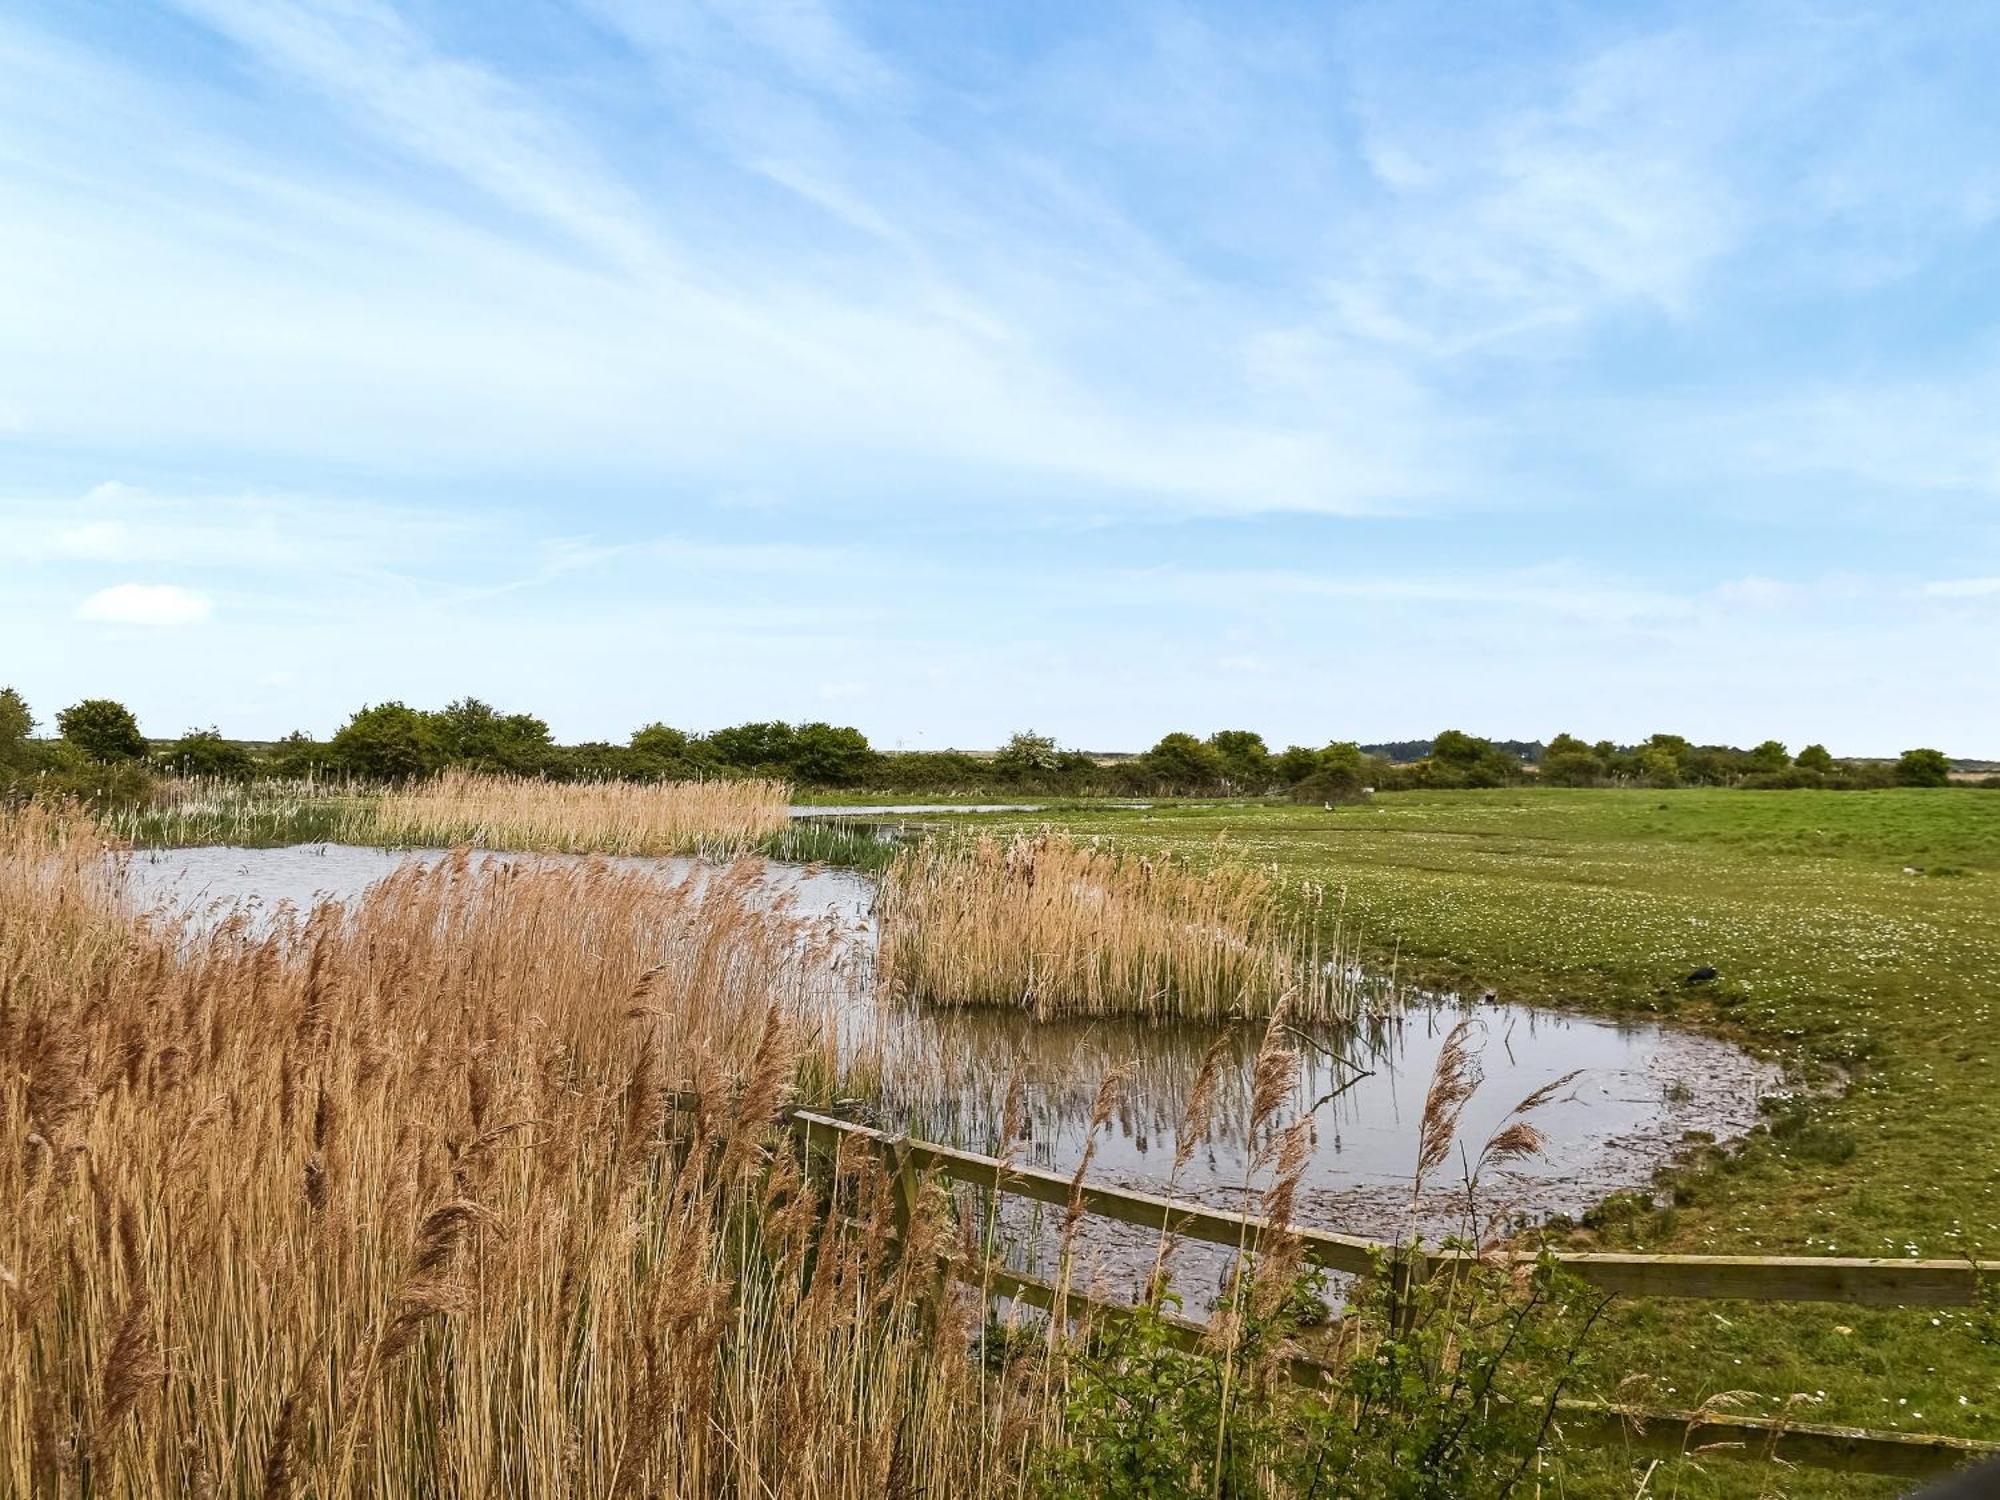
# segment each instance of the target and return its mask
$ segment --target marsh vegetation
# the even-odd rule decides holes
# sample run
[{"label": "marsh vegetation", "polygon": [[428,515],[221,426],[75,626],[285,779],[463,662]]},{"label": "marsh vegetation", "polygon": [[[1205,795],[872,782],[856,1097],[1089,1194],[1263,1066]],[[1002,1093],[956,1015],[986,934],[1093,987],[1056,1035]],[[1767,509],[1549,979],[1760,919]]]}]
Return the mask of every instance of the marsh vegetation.
[{"label": "marsh vegetation", "polygon": [[[1169,1351],[1086,1325],[989,1320],[983,1298],[954,1290],[941,1268],[979,1248],[942,1193],[897,1199],[872,1156],[800,1157],[779,1120],[789,1100],[828,1101],[851,1082],[829,1042],[826,933],[761,901],[755,860],[679,880],[606,860],[410,861],[354,901],[184,923],[134,916],[98,828],[77,814],[29,808],[0,819],[0,1121],[10,1145],[0,1171],[0,1488],[12,1493],[807,1495],[1325,1494],[1327,1475],[1428,1476],[1368,1492],[1504,1494],[1537,1465],[1561,1461],[1542,1397],[1560,1387],[1590,1306],[1551,1280],[1493,1279],[1414,1322],[1367,1303],[1318,1346],[1335,1371],[1317,1392],[1285,1381],[1300,1268],[1279,1239],[1260,1245],[1202,1352]],[[1162,1454],[1133,1449],[1132,1404],[1167,1379],[1177,1391],[1178,1490],[1158,1489]],[[1283,1207],[1302,1167],[1299,1124],[1273,1145],[1269,1206]],[[1256,1061],[1260,1081],[1298,1065],[1275,1030]],[[1119,1096],[1116,1076],[1101,1084],[1092,1130],[1105,1126]]]},{"label": "marsh vegetation", "polygon": [[1281,1010],[1303,1019],[1353,1019],[1361,1001],[1332,955],[1320,951],[1313,907],[1288,907],[1269,875],[1227,858],[1198,868],[1184,861],[1043,832],[1010,838],[936,838],[904,849],[883,874],[879,902],[881,972],[890,989],[931,1005],[1020,1007],[1040,1018],[1125,1015],[1212,1020],[1267,1016]]},{"label": "marsh vegetation", "polygon": [[[651,912],[659,875],[585,860],[489,880],[475,861],[440,859],[331,915],[285,917],[270,931],[226,920],[214,934],[134,921],[100,858],[107,829],[56,812],[10,813],[5,903],[0,903],[4,1117],[12,1141],[0,1200],[28,1205],[0,1231],[0,1291],[12,1316],[9,1472],[59,1476],[59,1483],[142,1493],[186,1462],[260,1465],[296,1385],[292,1436],[304,1487],[324,1489],[349,1462],[350,1485],[457,1486],[468,1474],[508,1491],[516,1475],[476,1469],[467,1367],[484,1371],[479,1401],[528,1402],[531,1379],[505,1362],[531,1355],[518,1330],[513,1345],[459,1343],[456,1318],[493,1305],[493,1290],[437,1292],[441,1306],[388,1364],[440,1397],[354,1375],[372,1340],[433,1292],[408,1278],[470,1128],[470,1085],[436,1060],[441,1037],[480,1034],[473,1048],[525,1068],[519,1046],[483,1006],[512,1006],[564,1057],[571,1092],[607,1086],[629,1099],[634,1041],[570,1038],[680,928]],[[989,1001],[1027,1028],[1081,1027],[1096,1039],[1062,1066],[1085,1120],[1066,1160],[1115,1166],[1137,1129],[1166,1136],[1127,1075],[1094,1125],[1119,1026],[1158,1027],[1184,999],[1192,1014],[1254,1013],[1296,988],[1289,964],[1319,949],[1504,996],[1670,1012],[1755,1041],[1786,1058],[1803,1086],[1773,1104],[1763,1126],[1739,1149],[1695,1144],[1688,1163],[1650,1192],[1620,1194],[1582,1214],[1580,1242],[1644,1249],[1991,1257],[1990,1121],[1983,1119],[1979,1074],[1991,1008],[1984,990],[1996,978],[1991,875],[2000,868],[2000,805],[1970,792],[1913,790],[1865,795],[1503,790],[1381,798],[1372,807],[1152,806],[973,815],[980,828],[908,850],[884,897],[884,951],[898,920],[914,943],[884,966],[896,991],[945,1021],[986,1015]],[[1980,1310],[1612,1310],[1598,1327],[1610,1360],[1660,1403],[1740,1390],[1750,1409],[1789,1411],[1808,1392],[1813,1416],[1861,1425],[1982,1434],[1992,1429],[1991,1317]],[[1029,1336],[1027,1363],[1005,1362],[1013,1385],[979,1358],[975,1375],[893,1331],[877,1347],[895,1394],[856,1393],[827,1440],[935,1466],[947,1493],[1055,1485],[1073,1412],[1076,1348]],[[739,1148],[764,1163],[723,1179],[686,1179],[680,1227],[719,1224],[729,1360],[717,1352],[663,1399],[718,1412],[716,1387],[777,1401],[756,1363],[792,1349],[735,1299],[765,1296],[795,1326],[806,1314],[743,1270],[763,1256],[764,1217],[875,1193],[868,1163],[802,1178],[798,1198],[765,1200],[787,1137],[766,1117]],[[842,1025],[820,983],[775,967],[751,988],[783,1000],[787,1098],[888,1100],[881,1059],[842,1049]],[[376,827],[377,789],[191,782],[172,810],[175,833]],[[388,1168],[370,1164],[350,1200],[393,1211],[363,1237],[307,1241],[310,1219],[287,1218],[280,1198],[307,1191],[323,1079],[350,1163],[415,1151],[392,1200]],[[536,1197],[559,1174],[545,1162],[466,1179],[471,1243],[490,1264],[500,1226],[598,1212],[610,1201],[586,1150],[570,1168],[576,1183]],[[771,1007],[670,987],[672,1057],[732,1098]],[[608,843],[651,825],[620,798],[484,821],[494,841]],[[337,1057],[306,1049],[301,1010],[315,952],[323,973],[345,976],[319,993],[359,1007]],[[306,1264],[315,1290],[285,1303],[308,1343],[228,1301],[271,1268]],[[747,1433],[696,1477],[660,1480],[661,1493],[712,1493],[774,1463]],[[979,1307],[913,1299],[897,1304],[904,1320],[967,1330],[965,1349],[1016,1347],[1007,1333],[981,1343]],[[761,905],[754,922],[794,958],[828,933]],[[1614,1460],[1565,1458],[1580,1493],[1631,1493]],[[1748,1493],[1755,1485],[1703,1464],[1674,1471],[1679,1494]],[[659,1172],[680,1171],[692,1124],[667,1111],[653,1136]],[[907,1420],[971,1422],[922,1454],[882,1432]],[[608,1395],[565,1439],[621,1433],[636,1408]],[[1097,1377],[1147,1368],[1144,1348],[1086,1341]],[[594,1303],[639,1328],[642,1287],[590,1282]],[[607,964],[621,938],[580,914],[586,900],[625,914],[639,949]],[[746,888],[706,910],[753,953]],[[381,1443],[430,1444],[423,1462],[464,1468],[372,1468]],[[531,1080],[507,1086],[553,1120],[583,1107]],[[397,919],[435,923],[453,940],[439,947],[395,935]],[[240,1406],[236,1391],[281,1369],[310,1372]],[[491,922],[473,919],[474,892],[519,885]],[[1005,1122],[1005,1073],[983,1079],[983,1118]],[[430,1060],[390,1090],[384,1048]],[[207,1331],[211,1319],[248,1317],[256,1348]],[[600,977],[553,981],[526,947]],[[1875,1492],[1797,1476],[1789,1495]],[[285,1065],[238,1053],[236,1019]],[[1126,968],[1094,975],[1076,953],[1122,953]],[[945,1203],[932,1203],[940,1243],[966,1231]],[[859,1477],[819,1474],[827,1493],[868,1493]],[[728,858],[741,824],[694,843]],[[221,1421],[191,1402],[238,1412],[205,1437],[185,1424]],[[630,1357],[627,1345],[589,1345],[600,1367]],[[736,1127],[711,1124],[709,1151],[728,1153]],[[860,1323],[817,1323],[852,1349]],[[358,1310],[347,1322],[328,1311],[336,1286]],[[854,1366],[819,1365],[828,1381],[860,1381]],[[199,1273],[180,1268],[175,1247],[202,1251]],[[921,928],[955,931],[927,957]],[[140,1376],[110,1379],[121,1346]],[[693,890],[672,897],[684,913],[712,898]],[[1680,981],[1698,966],[1720,977],[1693,989]],[[665,1199],[633,1198],[647,1216],[668,1212]],[[1207,1376],[1175,1365],[1173,1380],[1197,1387]],[[894,1279],[896,1256],[880,1251],[880,1277]],[[131,1288],[144,1284],[146,1308],[132,1314]],[[1240,1114],[1255,1089],[1232,1084]],[[564,1126],[573,1145],[584,1132],[575,1115]]]}]

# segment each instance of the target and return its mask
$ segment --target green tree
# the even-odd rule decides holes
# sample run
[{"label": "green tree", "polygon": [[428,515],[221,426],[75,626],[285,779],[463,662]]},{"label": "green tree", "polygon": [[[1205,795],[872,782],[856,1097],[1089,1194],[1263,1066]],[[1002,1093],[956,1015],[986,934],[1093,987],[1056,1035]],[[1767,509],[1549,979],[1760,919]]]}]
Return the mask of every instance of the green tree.
[{"label": "green tree", "polygon": [[533,775],[546,767],[554,746],[548,724],[526,713],[502,714],[482,701],[468,695],[427,716],[444,762],[481,771]]},{"label": "green tree", "polygon": [[1331,804],[1361,800],[1370,784],[1370,763],[1354,742],[1334,742],[1316,754],[1314,771],[1294,785],[1291,792],[1295,801]]},{"label": "green tree", "polygon": [[1746,764],[1751,771],[1759,773],[1774,773],[1785,769],[1792,764],[1792,759],[1785,745],[1774,739],[1768,739],[1749,751],[1746,756]]},{"label": "green tree", "polygon": [[1949,784],[1950,762],[1942,751],[1932,748],[1918,748],[1904,751],[1895,766],[1895,779],[1899,785],[1918,787],[1940,787]]},{"label": "green tree", "polygon": [[791,771],[794,732],[790,724],[782,721],[764,721],[747,723],[718,730],[708,737],[708,743],[716,759],[724,768],[741,773],[787,774]]},{"label": "green tree", "polygon": [[1540,779],[1544,784],[1564,786],[1592,786],[1605,778],[1609,772],[1607,761],[1597,751],[1575,736],[1560,732],[1546,746],[1540,764]]},{"label": "green tree", "polygon": [[1208,744],[1219,760],[1223,775],[1237,790],[1258,791],[1268,786],[1272,773],[1270,752],[1261,735],[1250,730],[1222,730],[1210,735]]},{"label": "green tree", "polygon": [[1456,730],[1446,730],[1436,736],[1423,779],[1436,786],[1492,787],[1503,785],[1517,776],[1520,770],[1518,762],[1487,740]]},{"label": "green tree", "polygon": [[1458,766],[1472,766],[1493,748],[1489,742],[1453,728],[1439,733],[1434,739],[1430,758],[1447,765]]},{"label": "green tree", "polygon": [[282,777],[304,777],[321,775],[333,768],[334,759],[330,746],[319,743],[305,730],[293,730],[276,742],[269,763],[271,772]]},{"label": "green tree", "polygon": [[1303,746],[1294,745],[1288,747],[1274,758],[1272,769],[1277,780],[1287,786],[1295,785],[1314,773],[1318,766],[1319,752]]},{"label": "green tree", "polygon": [[82,700],[57,714],[57,725],[62,738],[94,761],[102,763],[141,759],[147,754],[148,744],[131,712],[118,702],[107,699]]},{"label": "green tree", "polygon": [[1795,763],[1800,769],[1824,775],[1832,772],[1835,765],[1834,759],[1823,744],[1812,744],[1803,748],[1795,759]]},{"label": "green tree", "polygon": [[1680,784],[1680,758],[1670,747],[1650,742],[1637,751],[1637,769],[1647,784],[1658,787],[1672,787]]},{"label": "green tree", "polygon": [[[634,731],[629,740],[632,768],[644,779],[692,779],[713,768],[713,757],[707,742],[662,722],[654,722]],[[607,768],[619,764],[616,758],[594,753],[575,762],[580,771],[587,775],[601,774],[598,768]]]},{"label": "green tree", "polygon": [[1139,770],[1152,784],[1169,792],[1182,794],[1212,792],[1218,787],[1223,771],[1221,758],[1212,747],[1187,732],[1173,732],[1164,736],[1139,759]]},{"label": "green tree", "polygon": [[12,687],[0,688],[0,768],[19,766],[28,759],[28,739],[37,723],[23,696]]},{"label": "green tree", "polygon": [[1725,785],[1736,779],[1741,757],[1735,752],[1711,746],[1689,748],[1680,758],[1679,767],[1680,779],[1687,784],[1716,786]]},{"label": "green tree", "polygon": [[993,757],[993,765],[1006,776],[1023,780],[1055,772],[1061,763],[1062,754],[1055,739],[1029,729],[1013,734]]},{"label": "green tree", "polygon": [[812,722],[799,725],[793,732],[784,769],[797,781],[811,785],[829,786],[850,784],[859,779],[875,759],[875,752],[861,731],[851,726],[835,726],[825,722]]},{"label": "green tree", "polygon": [[400,780],[434,774],[445,762],[431,717],[394,700],[383,704],[363,707],[335,734],[329,746],[333,763],[350,774],[381,780]]},{"label": "green tree", "polygon": [[241,745],[225,739],[214,726],[204,729],[190,728],[177,740],[160,752],[159,761],[165,769],[178,775],[235,779],[245,779],[253,774],[255,767],[250,753]]}]

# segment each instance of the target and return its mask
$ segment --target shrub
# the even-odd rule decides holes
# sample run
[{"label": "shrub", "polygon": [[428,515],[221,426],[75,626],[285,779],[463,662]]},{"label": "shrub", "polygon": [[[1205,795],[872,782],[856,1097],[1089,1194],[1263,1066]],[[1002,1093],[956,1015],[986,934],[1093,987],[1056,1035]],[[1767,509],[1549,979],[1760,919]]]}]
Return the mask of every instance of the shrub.
[{"label": "shrub", "polygon": [[141,759],[147,754],[148,745],[132,713],[121,704],[109,699],[87,699],[58,713],[57,722],[62,737],[94,761],[102,763]]},{"label": "shrub", "polygon": [[24,751],[28,737],[34,729],[36,722],[25,700],[16,689],[0,687],[0,767],[9,764]]},{"label": "shrub", "polygon": [[335,757],[330,746],[319,743],[303,730],[294,730],[277,741],[265,768],[270,775],[281,778],[298,779],[321,777],[335,769]]},{"label": "shrub", "polygon": [[549,727],[543,720],[526,713],[501,714],[490,705],[468,695],[427,716],[443,763],[483,772],[522,775],[538,774],[548,766],[554,749]]},{"label": "shrub", "polygon": [[403,780],[432,774],[444,764],[443,748],[429,716],[393,701],[360,709],[336,734],[329,747],[334,765],[349,774],[379,780]]},{"label": "shrub", "polygon": [[1915,787],[1939,787],[1947,785],[1950,779],[1950,762],[1943,752],[1930,748],[1918,748],[1904,751],[1896,763],[1894,773],[1898,784]]},{"label": "shrub", "polygon": [[[1384,1267],[1362,1283],[1358,1300],[1328,1337],[1301,1335],[1295,1309],[1324,1306],[1320,1278],[1302,1277],[1287,1297],[1245,1299],[1234,1337],[1192,1350],[1167,1293],[1096,1330],[1070,1363],[1062,1443],[1047,1450],[1038,1478],[1047,1497],[1207,1500],[1214,1496],[1356,1495],[1387,1500],[1492,1500],[1512,1494],[1556,1450],[1552,1424],[1560,1394],[1588,1370],[1587,1335],[1604,1303],[1545,1256],[1524,1281],[1497,1265],[1475,1264],[1457,1278],[1401,1285]],[[1325,1368],[1312,1386],[1295,1384],[1294,1349]]]},{"label": "shrub", "polygon": [[224,739],[216,728],[188,729],[180,739],[160,751],[157,759],[163,768],[178,776],[230,779],[242,779],[254,774],[255,763],[249,752],[239,744]]}]

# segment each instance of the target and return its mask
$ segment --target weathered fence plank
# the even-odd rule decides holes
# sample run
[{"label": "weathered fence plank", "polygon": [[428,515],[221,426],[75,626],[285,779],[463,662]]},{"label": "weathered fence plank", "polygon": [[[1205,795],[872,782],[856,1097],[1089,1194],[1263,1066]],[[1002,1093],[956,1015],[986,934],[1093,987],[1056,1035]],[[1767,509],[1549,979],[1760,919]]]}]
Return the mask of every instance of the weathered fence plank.
[{"label": "weathered fence plank", "polygon": [[[1826,1301],[1869,1305],[1956,1306],[1976,1304],[1983,1292],[2000,1291],[2000,1263],[1944,1260],[1653,1255],[1563,1251],[1556,1256],[1567,1270],[1600,1289],[1631,1296],[1772,1301]],[[1442,1267],[1446,1258],[1433,1255],[1433,1263]]]},{"label": "weathered fence plank", "polygon": [[[1596,1252],[1557,1252],[1555,1258],[1570,1272],[1601,1290],[1642,1297],[1771,1301],[1819,1301],[1888,1306],[1965,1306],[2000,1292],[2000,1261],[1661,1255]],[[908,1160],[951,1180],[991,1189],[998,1179],[1005,1193],[1061,1206],[1080,1196],[1086,1213],[1223,1246],[1252,1246],[1273,1228],[1262,1216],[1234,1214],[1199,1204],[1088,1182],[1077,1185],[1067,1175],[915,1140],[907,1142]],[[1395,1246],[1320,1229],[1290,1226],[1312,1261],[1330,1270],[1362,1275]],[[793,1111],[795,1121],[869,1140],[883,1134],[853,1122],[806,1111]],[[1467,1256],[1433,1250],[1425,1254],[1432,1274],[1447,1274]]]}]

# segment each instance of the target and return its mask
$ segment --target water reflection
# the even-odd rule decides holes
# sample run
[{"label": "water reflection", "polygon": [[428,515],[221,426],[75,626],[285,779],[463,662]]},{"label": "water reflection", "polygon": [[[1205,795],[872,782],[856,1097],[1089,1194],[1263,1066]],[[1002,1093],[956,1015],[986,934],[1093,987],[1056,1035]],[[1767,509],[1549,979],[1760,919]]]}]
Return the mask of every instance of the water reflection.
[{"label": "water reflection", "polygon": [[[1273,1131],[1310,1115],[1314,1145],[1297,1211],[1302,1222],[1380,1237],[1452,1229],[1464,1215],[1457,1170],[1413,1209],[1409,1186],[1418,1124],[1437,1055],[1452,1027],[1471,1015],[1482,1029],[1484,1082],[1465,1110],[1460,1133],[1467,1161],[1524,1097],[1573,1070],[1581,1075],[1535,1114],[1549,1144],[1540,1156],[1509,1163],[1480,1183],[1483,1210],[1536,1218],[1582,1211],[1612,1192],[1643,1187],[1692,1130],[1727,1139],[1750,1127],[1773,1072],[1727,1042],[1647,1021],[1622,1022],[1509,1004],[1470,1005],[1405,991],[1399,1014],[1355,1028],[1308,1027],[1278,1039],[1302,1053],[1299,1084],[1266,1127]],[[1016,1159],[1067,1173],[1083,1160],[1100,1083],[1116,1069],[1130,1069],[1095,1140],[1092,1178],[1234,1208],[1257,1198],[1267,1181],[1248,1133],[1251,1070],[1265,1035],[1262,1025],[1163,1024],[1128,1020],[1038,1021],[1020,1012],[923,1009],[874,997],[872,884],[852,872],[771,864],[759,879],[775,915],[800,922],[801,949],[819,969],[820,1017],[855,1073],[875,1080],[874,1116],[914,1135],[991,1153],[1002,1144],[1009,1090],[1017,1090],[1023,1119]],[[356,895],[407,858],[434,860],[439,852],[305,845],[286,849],[191,848],[130,856],[127,881],[138,902],[217,912],[243,902],[264,915]],[[1151,1264],[1152,1241],[1138,1231],[1093,1223],[1084,1247],[1114,1281]],[[1176,1171],[1189,1092],[1211,1048],[1219,1049],[1221,1099]],[[617,859],[613,865],[651,867],[673,881],[706,878],[697,861]],[[1012,1225],[1028,1259],[1049,1248],[1024,1219]]]}]

